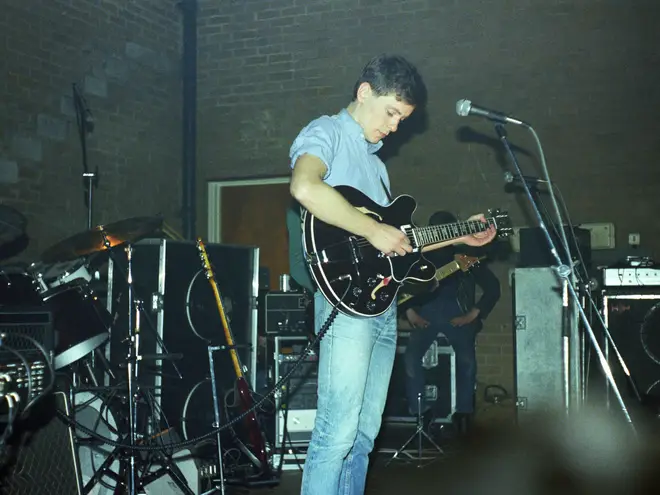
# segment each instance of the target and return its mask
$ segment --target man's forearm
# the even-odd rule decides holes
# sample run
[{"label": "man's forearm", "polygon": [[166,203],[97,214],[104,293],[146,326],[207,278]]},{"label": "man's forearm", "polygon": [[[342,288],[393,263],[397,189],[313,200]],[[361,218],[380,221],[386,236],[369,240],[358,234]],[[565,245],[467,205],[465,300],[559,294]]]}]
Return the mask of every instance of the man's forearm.
[{"label": "man's forearm", "polygon": [[449,246],[451,245],[460,243],[461,242],[457,239],[452,239],[454,240],[444,241],[428,245],[422,248],[422,252],[426,252],[435,250],[440,248]]},{"label": "man's forearm", "polygon": [[338,192],[330,186],[324,183],[308,184],[299,190],[293,189],[292,194],[306,209],[322,221],[363,237],[368,237],[377,225],[376,221],[356,209]]}]

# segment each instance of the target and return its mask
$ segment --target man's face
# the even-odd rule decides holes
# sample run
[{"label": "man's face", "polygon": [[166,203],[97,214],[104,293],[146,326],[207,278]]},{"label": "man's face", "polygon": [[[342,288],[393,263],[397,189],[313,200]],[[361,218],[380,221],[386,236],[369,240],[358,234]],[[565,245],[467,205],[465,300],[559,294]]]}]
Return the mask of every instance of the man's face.
[{"label": "man's face", "polygon": [[411,115],[415,107],[397,99],[393,94],[381,96],[375,94],[368,83],[364,83],[359,87],[357,95],[358,109],[355,116],[357,121],[363,128],[365,139],[372,143],[376,143],[380,141],[389,134],[396,131],[399,125],[403,120]]}]

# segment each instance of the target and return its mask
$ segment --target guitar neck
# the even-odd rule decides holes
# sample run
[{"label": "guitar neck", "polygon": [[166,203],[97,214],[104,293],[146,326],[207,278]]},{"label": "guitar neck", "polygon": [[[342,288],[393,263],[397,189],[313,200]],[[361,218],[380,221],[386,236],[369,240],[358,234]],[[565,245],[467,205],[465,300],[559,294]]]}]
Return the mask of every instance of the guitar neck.
[{"label": "guitar neck", "polygon": [[425,246],[455,239],[468,235],[486,231],[491,226],[496,226],[495,218],[487,218],[485,223],[477,220],[422,227],[412,229],[412,235],[417,244],[420,248]]},{"label": "guitar neck", "polygon": [[220,315],[225,336],[227,345],[229,346],[229,350],[233,365],[237,378],[243,378],[243,373],[242,368],[238,354],[234,346],[235,345],[232,333],[227,320],[222,301],[215,279],[212,273],[210,272],[209,281],[214,294],[216,302]]},{"label": "guitar neck", "polygon": [[[435,271],[435,278],[439,281],[447,277],[460,270],[460,266],[457,261],[453,260]],[[406,293],[401,293],[398,299],[398,304],[402,304],[416,296]]]},{"label": "guitar neck", "polygon": [[438,281],[448,277],[454,273],[460,270],[460,266],[458,262],[454,260],[444,265],[440,268],[436,270],[435,277]]}]

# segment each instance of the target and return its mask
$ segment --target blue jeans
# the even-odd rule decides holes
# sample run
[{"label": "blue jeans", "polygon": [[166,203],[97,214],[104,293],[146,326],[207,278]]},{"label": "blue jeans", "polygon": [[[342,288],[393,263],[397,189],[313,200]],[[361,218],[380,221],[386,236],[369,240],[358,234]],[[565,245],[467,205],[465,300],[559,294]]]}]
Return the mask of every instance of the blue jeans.
[{"label": "blue jeans", "polygon": [[[319,355],[317,415],[304,467],[301,491],[302,495],[358,495],[364,493],[369,456],[380,428],[396,350],[396,304],[384,314],[371,318],[354,318],[339,313],[321,341]],[[317,334],[333,308],[318,291],[315,296],[315,327]]]},{"label": "blue jeans", "polygon": [[[450,324],[450,319],[463,314],[457,302],[450,299],[437,299],[423,306],[418,310],[418,314],[430,323],[428,328],[411,330],[405,354],[406,382],[406,392],[409,410],[416,414],[417,408],[417,395],[421,392],[423,400],[425,383],[422,358],[439,333],[445,334],[448,342],[454,349],[456,360],[456,412],[470,414],[474,412],[474,394],[477,366],[476,362],[475,343],[478,327],[477,321],[461,327],[455,327]],[[426,405],[422,399],[422,409]]]}]

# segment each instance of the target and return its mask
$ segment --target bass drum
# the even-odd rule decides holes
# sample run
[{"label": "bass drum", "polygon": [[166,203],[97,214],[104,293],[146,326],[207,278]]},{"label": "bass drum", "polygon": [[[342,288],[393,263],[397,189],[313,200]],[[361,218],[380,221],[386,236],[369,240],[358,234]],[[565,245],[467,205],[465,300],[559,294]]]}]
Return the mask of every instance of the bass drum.
[{"label": "bass drum", "polygon": [[[90,392],[79,392],[74,395],[75,405],[74,410],[75,420],[79,423],[103,437],[115,441],[119,439],[116,421],[107,403],[102,400],[99,396]],[[114,447],[93,439],[86,433],[76,427],[76,435],[79,441],[78,446],[78,453],[80,464],[83,487],[90,481],[112,451]],[[115,489],[116,481],[105,473],[88,493],[95,495],[112,495]],[[120,462],[116,459],[109,467],[109,471],[119,474]]]}]

